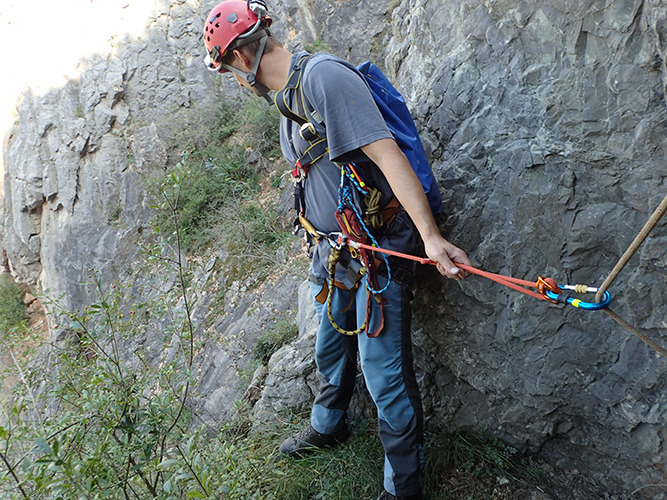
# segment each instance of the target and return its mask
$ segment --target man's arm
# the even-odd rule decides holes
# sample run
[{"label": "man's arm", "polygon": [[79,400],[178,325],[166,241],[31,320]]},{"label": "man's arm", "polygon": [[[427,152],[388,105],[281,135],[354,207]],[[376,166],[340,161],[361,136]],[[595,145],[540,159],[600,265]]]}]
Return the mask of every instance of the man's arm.
[{"label": "man's arm", "polygon": [[362,151],[378,166],[385,176],[394,193],[411,218],[423,240],[427,256],[437,263],[437,268],[441,274],[457,280],[465,277],[469,274],[456,266],[453,261],[471,265],[465,252],[443,238],[433,217],[421,183],[411,167],[408,160],[393,139],[382,139],[361,147]]}]

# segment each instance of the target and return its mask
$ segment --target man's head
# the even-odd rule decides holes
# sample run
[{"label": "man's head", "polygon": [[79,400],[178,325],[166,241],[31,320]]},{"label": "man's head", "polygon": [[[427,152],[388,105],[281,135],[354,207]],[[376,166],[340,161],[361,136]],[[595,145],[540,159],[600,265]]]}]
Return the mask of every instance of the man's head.
[{"label": "man's head", "polygon": [[[214,7],[206,19],[204,30],[204,41],[207,51],[206,65],[213,71],[222,72],[232,71],[244,79],[264,97],[268,100],[267,89],[256,80],[257,73],[262,55],[266,52],[270,52],[273,47],[273,43],[267,43],[270,37],[269,27],[272,23],[272,19],[268,17],[266,4],[261,0],[225,0]],[[232,65],[237,51],[242,51],[252,59],[253,63],[248,72]]]}]

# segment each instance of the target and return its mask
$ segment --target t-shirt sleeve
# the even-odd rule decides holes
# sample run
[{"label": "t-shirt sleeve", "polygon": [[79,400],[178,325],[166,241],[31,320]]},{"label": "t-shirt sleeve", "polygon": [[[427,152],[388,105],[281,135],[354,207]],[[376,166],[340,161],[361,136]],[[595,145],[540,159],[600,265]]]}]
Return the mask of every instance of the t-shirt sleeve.
[{"label": "t-shirt sleeve", "polygon": [[357,161],[364,154],[356,151],[361,147],[381,139],[393,137],[375,103],[372,95],[362,76],[351,68],[340,62],[328,59],[309,63],[303,82],[303,90],[309,102],[324,121],[331,161]]}]

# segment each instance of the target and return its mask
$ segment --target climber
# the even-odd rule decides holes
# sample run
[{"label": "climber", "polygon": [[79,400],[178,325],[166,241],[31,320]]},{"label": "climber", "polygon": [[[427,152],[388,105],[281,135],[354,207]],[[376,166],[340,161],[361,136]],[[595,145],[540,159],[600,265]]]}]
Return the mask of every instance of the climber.
[{"label": "climber", "polygon": [[[350,251],[342,251],[333,271],[332,304],[330,311],[336,323],[351,328],[367,320],[373,323],[371,330],[384,321],[378,336],[361,335],[351,336],[341,335],[333,327],[321,298],[329,277],[328,260],[333,248],[327,236],[313,242],[310,278],[312,292],[319,320],[315,352],[316,363],[322,378],[321,387],[312,407],[310,423],[299,433],[285,440],[279,448],[282,453],[298,457],[310,450],[340,444],[350,435],[345,414],[355,385],[358,353],[367,388],[377,407],[381,440],[385,451],[384,489],[379,499],[421,499],[423,465],[422,407],[413,367],[410,325],[413,269],[404,263],[392,260],[378,266],[377,282],[384,289],[377,299],[367,292],[368,276],[359,276],[362,266]],[[430,210],[422,186],[403,153],[394,140],[375,103],[365,82],[349,63],[329,55],[320,59],[315,54],[302,75],[303,90],[313,114],[318,114],[326,127],[327,153],[308,168],[304,181],[305,218],[318,234],[326,235],[341,231],[334,214],[339,206],[340,163],[352,162],[366,184],[376,187],[381,194],[381,208],[396,197],[401,206],[390,222],[374,232],[381,247],[404,252],[415,252],[422,240],[424,250],[442,275],[457,280],[469,274],[452,262],[470,264],[466,253],[443,238]],[[263,1],[225,0],[212,9],[205,21],[204,35],[208,68],[216,72],[232,72],[239,84],[269,101],[268,92],[284,88],[295,66],[307,52],[291,53],[269,32],[272,20]],[[282,117],[280,135],[283,154],[292,164],[300,157],[308,144],[300,133],[300,126]],[[287,105],[296,107],[294,96],[287,94]]]}]

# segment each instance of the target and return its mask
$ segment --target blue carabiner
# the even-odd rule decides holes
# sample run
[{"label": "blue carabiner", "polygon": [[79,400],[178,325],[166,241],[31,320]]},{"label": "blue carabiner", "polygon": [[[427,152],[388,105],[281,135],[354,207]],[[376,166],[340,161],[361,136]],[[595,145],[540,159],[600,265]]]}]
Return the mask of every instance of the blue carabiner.
[{"label": "blue carabiner", "polygon": [[[586,310],[597,310],[605,308],[611,302],[611,296],[609,292],[605,291],[602,302],[585,302],[579,299],[573,298],[563,293],[557,294],[549,290],[545,290],[548,298],[559,303],[566,303],[578,308]],[[570,289],[565,286],[559,285],[560,290]]]}]

